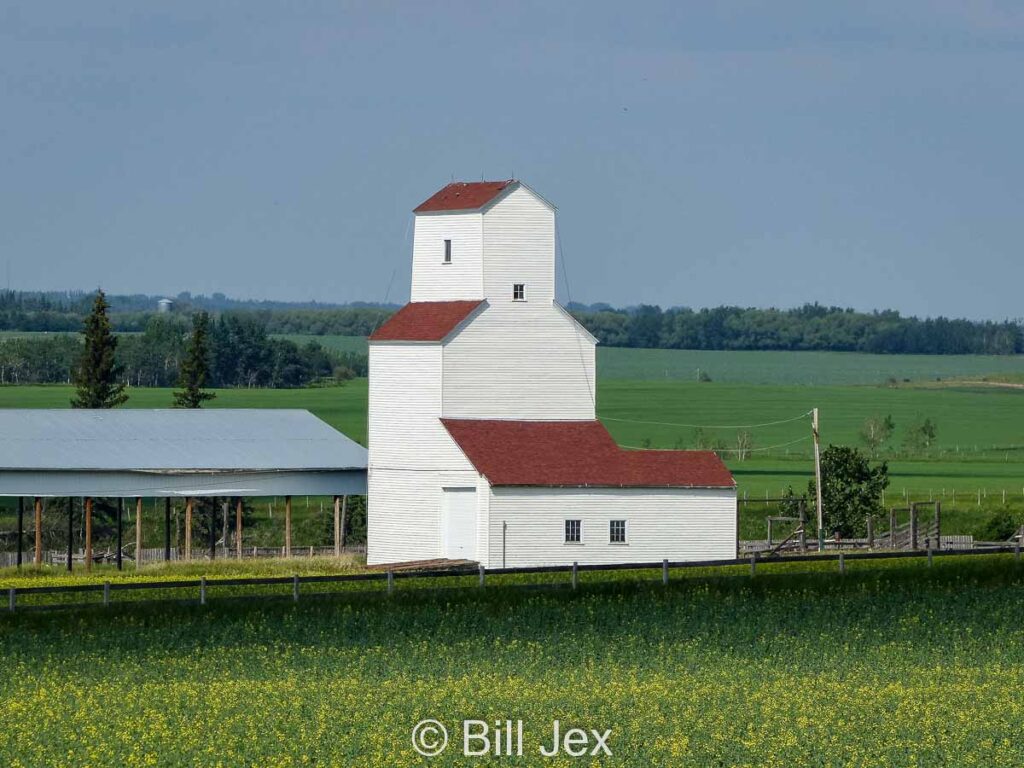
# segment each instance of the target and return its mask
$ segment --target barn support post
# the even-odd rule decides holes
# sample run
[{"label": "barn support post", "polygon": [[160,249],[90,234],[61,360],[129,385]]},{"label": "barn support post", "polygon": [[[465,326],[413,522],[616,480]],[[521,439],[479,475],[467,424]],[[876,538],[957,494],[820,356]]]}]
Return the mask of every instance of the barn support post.
[{"label": "barn support post", "polygon": [[334,526],[334,551],[335,557],[340,557],[341,553],[340,520],[340,497],[336,494],[333,498]]},{"label": "barn support post", "polygon": [[243,501],[242,497],[237,497],[236,504],[236,556],[238,560],[242,560],[242,555],[243,541],[242,537],[243,533]]},{"label": "barn support post", "polygon": [[291,533],[292,501],[291,495],[285,497],[285,534],[284,555],[287,559],[291,557],[292,538]]},{"label": "barn support post", "polygon": [[42,562],[42,499],[38,496],[34,498],[34,524],[35,528],[34,539],[35,550],[33,559],[36,566],[40,566]]},{"label": "barn support post", "polygon": [[222,520],[222,540],[223,544],[222,548],[225,557],[227,557],[229,548],[229,516],[230,500],[227,496],[221,500]]},{"label": "barn support post", "polygon": [[663,559],[662,564],[662,581],[663,585],[667,586],[669,582],[669,568],[667,559]]},{"label": "barn support post", "polygon": [[116,545],[117,545],[115,557],[116,567],[118,571],[122,570],[123,529],[123,498],[119,497],[117,501],[116,520],[117,528]]},{"label": "barn support post", "polygon": [[578,583],[578,565],[577,561],[574,561],[572,567],[572,589],[576,590]]},{"label": "barn support post", "polygon": [[69,573],[73,571],[73,549],[74,517],[74,497],[68,497],[68,534],[66,560],[66,568]]},{"label": "barn support post", "polygon": [[136,535],[135,558],[135,566],[137,570],[141,565],[143,548],[142,547],[142,523],[143,501],[142,497],[136,497]]},{"label": "barn support post", "polygon": [[215,560],[216,548],[216,512],[217,504],[215,498],[210,505],[210,510],[208,524],[208,534],[209,556],[211,561]]},{"label": "barn support post", "polygon": [[874,549],[874,516],[869,514],[866,518],[867,540],[868,549]]},{"label": "barn support post", "polygon": [[17,524],[17,550],[16,563],[19,570],[22,566],[23,560],[24,538],[24,497],[18,497]]},{"label": "barn support post", "polygon": [[86,496],[84,504],[85,536],[84,548],[85,566],[87,572],[91,571],[92,563],[92,521],[93,499]]},{"label": "barn support post", "polygon": [[164,524],[165,532],[164,543],[164,561],[169,562],[171,558],[171,501],[170,497],[165,497]]},{"label": "barn support post", "polygon": [[342,550],[346,545],[346,536],[347,514],[347,495],[343,495],[342,498],[341,517],[340,524],[340,539]]},{"label": "barn support post", "polygon": [[186,501],[185,518],[184,547],[185,551],[184,558],[187,561],[191,561],[191,544],[192,524],[193,498],[189,497]]}]

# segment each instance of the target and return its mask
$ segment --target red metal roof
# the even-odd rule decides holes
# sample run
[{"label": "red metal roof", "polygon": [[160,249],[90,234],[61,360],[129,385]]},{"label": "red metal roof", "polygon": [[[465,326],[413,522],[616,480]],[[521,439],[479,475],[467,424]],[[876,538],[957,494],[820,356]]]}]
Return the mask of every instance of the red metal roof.
[{"label": "red metal roof", "polygon": [[503,181],[457,182],[451,183],[444,187],[414,209],[414,213],[454,210],[474,210],[488,203],[507,187],[515,180],[505,180]]},{"label": "red metal roof", "polygon": [[482,304],[484,300],[471,300],[467,301],[413,302],[407,304],[394,314],[369,337],[369,341],[441,341],[478,307]]},{"label": "red metal roof", "polygon": [[721,459],[711,451],[627,450],[620,448],[600,421],[531,421],[442,419],[445,427],[473,465],[494,486],[605,487],[735,487],[735,481]]}]

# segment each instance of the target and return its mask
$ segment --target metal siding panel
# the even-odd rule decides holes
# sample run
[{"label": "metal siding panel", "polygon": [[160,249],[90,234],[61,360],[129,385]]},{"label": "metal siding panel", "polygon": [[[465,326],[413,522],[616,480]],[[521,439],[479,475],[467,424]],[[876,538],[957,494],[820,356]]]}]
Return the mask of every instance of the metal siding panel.
[{"label": "metal siding panel", "polygon": [[128,409],[98,410],[0,409],[0,469],[80,470],[245,470],[366,469],[366,450],[306,410],[283,409]]},{"label": "metal siding panel", "polygon": [[108,471],[5,471],[0,474],[0,496],[92,497],[237,496],[332,495],[364,495],[367,491],[366,470],[344,471],[229,472],[175,473]]}]

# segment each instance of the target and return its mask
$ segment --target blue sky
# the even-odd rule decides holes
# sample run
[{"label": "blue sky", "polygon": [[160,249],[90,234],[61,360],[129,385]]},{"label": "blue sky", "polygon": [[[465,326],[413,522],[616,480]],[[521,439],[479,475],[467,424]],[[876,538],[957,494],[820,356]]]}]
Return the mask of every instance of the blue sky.
[{"label": "blue sky", "polygon": [[810,300],[865,309],[894,307],[908,313],[994,318],[1023,317],[1024,11],[1019,3],[885,2],[456,3],[242,2],[6,2],[0,7],[0,270],[9,262],[13,287],[39,289],[104,287],[113,292],[223,292],[233,296],[335,301],[385,299],[403,301],[408,297],[410,209],[450,179],[521,178],[557,204],[572,300],[618,304],[794,306]]}]

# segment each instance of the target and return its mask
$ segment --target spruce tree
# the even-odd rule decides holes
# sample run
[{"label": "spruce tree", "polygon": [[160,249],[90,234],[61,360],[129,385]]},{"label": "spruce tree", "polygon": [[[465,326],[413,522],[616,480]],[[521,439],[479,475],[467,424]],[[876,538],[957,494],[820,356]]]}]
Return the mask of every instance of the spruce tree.
[{"label": "spruce tree", "polygon": [[183,389],[174,392],[174,408],[202,408],[202,403],[216,397],[216,393],[204,391],[209,373],[210,350],[209,345],[209,315],[205,312],[198,312],[193,317],[193,327],[186,353],[181,365],[178,386]]},{"label": "spruce tree", "polygon": [[72,408],[107,409],[116,407],[127,401],[128,395],[124,393],[125,383],[118,381],[121,371],[115,360],[117,337],[113,334],[107,311],[109,307],[102,289],[98,289],[91,312],[85,321],[82,333],[84,337],[84,346],[74,377],[77,390],[71,402]]}]

